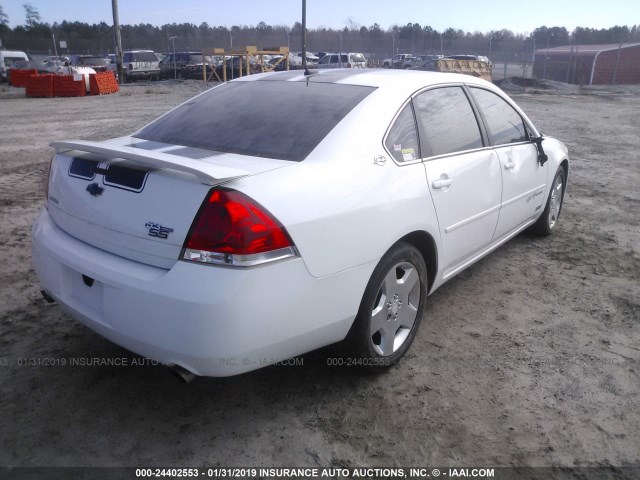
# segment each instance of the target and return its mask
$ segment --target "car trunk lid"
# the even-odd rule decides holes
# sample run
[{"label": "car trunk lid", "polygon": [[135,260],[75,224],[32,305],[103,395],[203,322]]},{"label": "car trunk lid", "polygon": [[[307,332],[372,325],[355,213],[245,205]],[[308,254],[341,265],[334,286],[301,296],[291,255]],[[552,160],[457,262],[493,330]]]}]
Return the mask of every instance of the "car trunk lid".
[{"label": "car trunk lid", "polygon": [[236,179],[291,165],[289,161],[249,157],[123,137],[109,142],[68,141],[51,143],[57,152],[52,160],[48,190],[48,210],[55,223],[68,234],[98,248],[135,261],[168,269],[179,259],[181,249],[194,217],[211,187]]}]

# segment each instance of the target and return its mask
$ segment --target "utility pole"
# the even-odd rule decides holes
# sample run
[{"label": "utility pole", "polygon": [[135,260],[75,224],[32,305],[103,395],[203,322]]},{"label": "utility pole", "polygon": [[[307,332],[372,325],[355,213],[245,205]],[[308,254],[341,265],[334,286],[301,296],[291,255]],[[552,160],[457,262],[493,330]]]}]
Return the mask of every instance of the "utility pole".
[{"label": "utility pole", "polygon": [[118,9],[118,0],[112,0],[112,5],[114,26],[114,30],[116,57],[116,63],[117,67],[118,79],[120,83],[124,83],[123,64],[123,57],[121,37]]},{"label": "utility pole", "polygon": [[394,68],[394,58],[393,58],[395,55],[395,30],[391,32],[392,42],[392,48],[391,63],[390,68]]},{"label": "utility pole", "polygon": [[56,43],[55,34],[52,26],[52,37],[54,49],[55,61],[57,65],[58,63],[58,55]]},{"label": "utility pole", "polygon": [[306,0],[302,0],[302,65],[306,76],[307,75],[311,75],[307,68],[306,51]]},{"label": "utility pole", "polygon": [[169,38],[172,42],[173,46],[173,56],[174,76],[174,80],[177,80],[177,62],[175,44],[175,39],[179,37],[173,36]]}]

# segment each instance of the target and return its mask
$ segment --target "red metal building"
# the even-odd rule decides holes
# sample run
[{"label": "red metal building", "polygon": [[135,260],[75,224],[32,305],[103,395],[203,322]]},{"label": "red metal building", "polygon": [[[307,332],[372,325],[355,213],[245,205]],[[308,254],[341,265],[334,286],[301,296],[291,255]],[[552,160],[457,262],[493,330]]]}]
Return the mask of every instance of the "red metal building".
[{"label": "red metal building", "polygon": [[640,84],[640,43],[627,43],[625,44],[572,45],[536,50],[533,69],[533,77],[541,79],[547,79],[582,85],[623,84]]}]

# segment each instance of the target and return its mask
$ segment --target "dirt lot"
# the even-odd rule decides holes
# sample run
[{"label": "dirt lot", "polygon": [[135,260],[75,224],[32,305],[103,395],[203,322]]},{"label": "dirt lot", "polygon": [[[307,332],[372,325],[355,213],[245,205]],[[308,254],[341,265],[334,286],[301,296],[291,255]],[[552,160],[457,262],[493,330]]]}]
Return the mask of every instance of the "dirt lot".
[{"label": "dirt lot", "polygon": [[0,214],[2,279],[0,297],[0,466],[212,466],[511,466],[554,466],[640,465],[640,247],[638,237],[640,213],[640,88],[529,90],[514,96],[542,131],[565,140],[573,160],[569,188],[558,231],[548,240],[522,235],[449,282],[429,298],[428,311],[409,356],[387,374],[366,374],[353,368],[328,367],[323,353],[304,356],[304,366],[273,367],[227,379],[200,379],[188,386],[178,383],[162,366],[94,367],[26,366],[18,359],[136,358],[71,319],[41,299],[30,256],[30,226],[42,205],[43,177],[51,152],[49,141],[74,138],[101,139],[127,134],[204,88],[197,82],[175,85],[133,86],[116,95],[73,99],[26,99],[19,89],[0,92]]}]

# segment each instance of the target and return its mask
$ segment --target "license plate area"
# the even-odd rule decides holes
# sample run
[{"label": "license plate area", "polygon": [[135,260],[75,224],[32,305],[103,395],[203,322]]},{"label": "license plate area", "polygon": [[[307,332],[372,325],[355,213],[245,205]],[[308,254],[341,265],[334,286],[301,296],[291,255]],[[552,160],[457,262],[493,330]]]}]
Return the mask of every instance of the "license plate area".
[{"label": "license plate area", "polygon": [[103,309],[104,287],[103,283],[79,272],[72,272],[71,277],[71,296],[74,302],[85,309],[91,311],[94,319],[103,319]]}]

